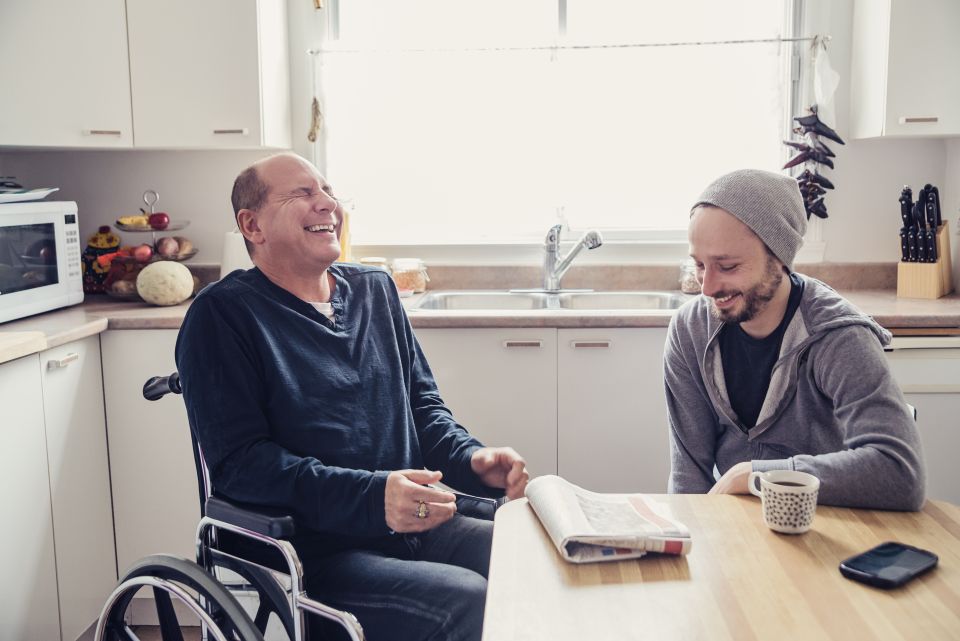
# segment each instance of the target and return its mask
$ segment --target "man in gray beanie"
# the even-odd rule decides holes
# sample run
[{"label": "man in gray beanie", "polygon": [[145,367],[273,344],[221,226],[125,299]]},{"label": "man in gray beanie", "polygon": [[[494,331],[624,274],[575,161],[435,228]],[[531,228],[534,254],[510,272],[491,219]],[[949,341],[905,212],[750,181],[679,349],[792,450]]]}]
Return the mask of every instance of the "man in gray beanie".
[{"label": "man in gray beanie", "polygon": [[761,170],[740,170],[722,176],[706,188],[692,208],[688,236],[703,294],[683,306],[671,322],[665,349],[664,375],[671,434],[670,493],[746,493],[749,472],[783,469],[807,472],[821,479],[819,501],[826,504],[883,509],[918,510],[924,502],[925,473],[918,432],[903,395],[892,378],[882,350],[892,335],[822,282],[793,272],[793,263],[806,229],[806,217],[797,182],[789,177]]}]

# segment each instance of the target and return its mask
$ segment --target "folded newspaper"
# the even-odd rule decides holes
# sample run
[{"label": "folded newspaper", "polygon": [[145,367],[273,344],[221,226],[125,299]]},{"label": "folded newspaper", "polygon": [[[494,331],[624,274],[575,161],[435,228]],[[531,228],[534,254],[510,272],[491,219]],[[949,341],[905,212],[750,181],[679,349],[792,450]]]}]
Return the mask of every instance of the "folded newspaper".
[{"label": "folded newspaper", "polygon": [[684,525],[654,512],[641,494],[603,494],[587,491],[557,476],[549,475],[535,478],[526,487],[526,497],[563,558],[569,562],[582,563],[639,558],[649,552],[681,555],[689,553],[692,544],[689,531]]}]

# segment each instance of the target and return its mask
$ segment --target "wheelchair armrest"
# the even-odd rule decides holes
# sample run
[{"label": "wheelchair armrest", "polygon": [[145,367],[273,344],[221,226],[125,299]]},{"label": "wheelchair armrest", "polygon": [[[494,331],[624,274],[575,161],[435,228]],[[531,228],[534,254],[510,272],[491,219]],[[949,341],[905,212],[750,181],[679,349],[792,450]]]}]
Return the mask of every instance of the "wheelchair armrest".
[{"label": "wheelchair armrest", "polygon": [[278,510],[259,506],[243,507],[218,497],[212,496],[206,499],[205,510],[206,515],[213,519],[221,521],[276,539],[284,539],[292,537],[295,533],[295,526],[293,517]]}]

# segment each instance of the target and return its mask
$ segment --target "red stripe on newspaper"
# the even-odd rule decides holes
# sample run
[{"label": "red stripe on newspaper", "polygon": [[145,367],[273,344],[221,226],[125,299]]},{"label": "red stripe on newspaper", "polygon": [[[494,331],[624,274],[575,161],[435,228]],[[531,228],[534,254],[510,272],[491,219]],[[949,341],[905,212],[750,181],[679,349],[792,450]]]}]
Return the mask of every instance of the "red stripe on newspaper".
[{"label": "red stripe on newspaper", "polygon": [[665,540],[664,543],[664,547],[663,552],[669,554],[674,554],[679,555],[683,553],[683,542],[676,540]]},{"label": "red stripe on newspaper", "polygon": [[629,503],[636,509],[639,514],[652,523],[658,526],[662,531],[667,530],[673,530],[675,527],[674,523],[660,516],[654,512],[640,496],[628,496]]}]

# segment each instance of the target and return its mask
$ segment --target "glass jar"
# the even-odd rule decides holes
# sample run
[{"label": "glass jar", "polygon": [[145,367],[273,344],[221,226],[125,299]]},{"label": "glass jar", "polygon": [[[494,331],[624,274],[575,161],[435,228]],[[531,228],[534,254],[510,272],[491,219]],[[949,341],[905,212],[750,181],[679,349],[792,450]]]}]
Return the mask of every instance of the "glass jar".
[{"label": "glass jar", "polygon": [[387,258],[373,256],[375,257],[364,257],[359,260],[360,264],[381,269],[389,273],[390,271]]},{"label": "glass jar", "polygon": [[696,270],[696,265],[694,260],[691,258],[686,260],[681,264],[680,287],[681,291],[686,294],[692,294],[696,295],[701,293],[701,285],[697,279]]},{"label": "glass jar", "polygon": [[392,264],[392,272],[394,280],[399,290],[410,290],[416,293],[423,293],[426,289],[426,284],[429,280],[424,263],[420,259],[414,258],[396,258]]}]

